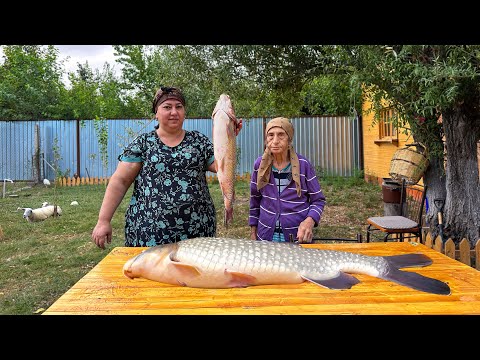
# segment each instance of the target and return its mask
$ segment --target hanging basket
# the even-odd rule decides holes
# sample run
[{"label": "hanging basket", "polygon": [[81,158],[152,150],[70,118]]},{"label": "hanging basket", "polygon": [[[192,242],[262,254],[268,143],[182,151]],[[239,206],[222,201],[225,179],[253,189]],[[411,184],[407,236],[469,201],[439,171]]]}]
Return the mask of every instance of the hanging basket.
[{"label": "hanging basket", "polygon": [[[391,162],[389,175],[393,179],[400,182],[404,179],[408,184],[416,184],[421,179],[429,164],[426,154],[426,149],[424,145],[420,143],[414,143],[410,144],[406,144],[404,148],[397,150],[393,156]],[[417,151],[415,147],[419,147],[423,150]]]}]

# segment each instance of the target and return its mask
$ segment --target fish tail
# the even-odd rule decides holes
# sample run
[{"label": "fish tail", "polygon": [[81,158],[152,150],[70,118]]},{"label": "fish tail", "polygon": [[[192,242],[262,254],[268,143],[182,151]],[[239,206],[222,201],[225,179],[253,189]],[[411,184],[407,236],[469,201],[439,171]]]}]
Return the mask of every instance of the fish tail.
[{"label": "fish tail", "polygon": [[410,253],[406,254],[397,255],[389,256],[383,256],[388,261],[390,265],[397,269],[401,268],[410,267],[422,267],[427,266],[432,264],[432,260],[424,254],[420,253]]},{"label": "fish tail", "polygon": [[418,273],[405,271],[398,269],[404,267],[425,266],[430,265],[432,262],[430,258],[423,254],[405,254],[403,255],[388,256],[384,257],[387,261],[389,265],[389,270],[384,274],[379,277],[385,280],[391,281],[417,290],[429,293],[441,295],[449,295],[451,292],[450,287],[445,283],[439,280],[427,277]]},{"label": "fish tail", "polygon": [[231,208],[225,208],[224,215],[224,225],[227,229],[229,223],[233,221],[233,207],[229,207]]}]

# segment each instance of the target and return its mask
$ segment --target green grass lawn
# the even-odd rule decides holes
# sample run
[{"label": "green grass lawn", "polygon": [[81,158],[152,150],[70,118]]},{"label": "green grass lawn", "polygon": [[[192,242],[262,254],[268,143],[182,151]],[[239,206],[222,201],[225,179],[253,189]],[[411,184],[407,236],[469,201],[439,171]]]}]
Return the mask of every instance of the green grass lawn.
[{"label": "green grass lawn", "polygon": [[[27,184],[16,183],[7,185],[7,196],[0,199],[0,314],[40,314],[45,310],[91,269],[114,247],[124,245],[123,238],[124,215],[131,195],[130,189],[114,216],[112,224],[114,230],[112,243],[108,245],[106,250],[99,249],[91,240],[91,233],[95,225],[105,189],[105,185],[86,185],[74,187],[47,187],[39,185],[13,193],[15,189],[19,190]],[[361,178],[325,178],[320,181],[327,199],[327,204],[319,227],[315,228],[315,236],[327,238],[355,238],[357,233],[365,234],[366,217],[383,214],[381,187],[375,184],[365,183]],[[249,182],[244,181],[236,183],[236,200],[234,208],[234,222],[226,229],[223,225],[223,201],[218,183],[210,183],[210,190],[217,209],[217,236],[226,237],[249,237],[250,231],[248,226]],[[61,206],[63,212],[62,216],[31,224],[22,218],[23,210],[17,210],[18,207],[40,207],[44,200]],[[69,205],[74,200],[78,202],[78,206]],[[18,196],[10,197],[11,193]]]}]

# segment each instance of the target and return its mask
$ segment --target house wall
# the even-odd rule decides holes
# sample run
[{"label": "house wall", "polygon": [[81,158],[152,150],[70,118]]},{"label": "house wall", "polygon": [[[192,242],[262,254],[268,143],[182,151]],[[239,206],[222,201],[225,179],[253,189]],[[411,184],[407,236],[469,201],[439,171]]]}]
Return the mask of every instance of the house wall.
[{"label": "house wall", "polygon": [[[364,175],[365,181],[382,183],[384,178],[389,178],[390,162],[395,152],[399,149],[405,146],[406,143],[413,143],[412,138],[402,132],[398,133],[398,142],[392,141],[393,142],[386,141],[382,142],[378,141],[379,133],[378,124],[373,125],[374,113],[368,111],[371,106],[371,102],[365,99],[362,106],[362,131],[363,151]],[[477,158],[479,173],[479,181],[480,179],[480,140],[477,144]],[[422,178],[419,183],[423,183]]]},{"label": "house wall", "polygon": [[363,140],[364,168],[365,180],[371,182],[378,182],[380,185],[383,181],[383,178],[389,178],[390,162],[395,152],[406,144],[412,142],[410,138],[401,132],[398,135],[398,143],[394,140],[390,141],[379,141],[379,129],[378,124],[373,125],[374,113],[367,110],[371,108],[371,102],[364,100],[362,107],[362,118]]}]

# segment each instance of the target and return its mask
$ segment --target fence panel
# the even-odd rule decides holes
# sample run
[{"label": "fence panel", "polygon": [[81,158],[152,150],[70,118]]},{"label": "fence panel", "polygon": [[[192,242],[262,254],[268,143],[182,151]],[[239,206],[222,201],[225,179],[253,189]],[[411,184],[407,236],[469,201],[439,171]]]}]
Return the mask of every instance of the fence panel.
[{"label": "fence panel", "polygon": [[[50,120],[0,121],[0,178],[7,178],[17,181],[35,181],[35,166],[33,162],[35,151],[35,128],[39,128],[40,140],[39,148],[40,156],[40,177],[52,180],[58,176],[97,177],[110,177],[116,169],[118,156],[128,143],[141,133],[152,130],[157,123],[154,119],[111,119],[103,120],[108,129],[107,160],[104,165],[97,133],[94,128],[95,120]],[[359,119],[342,116],[326,116],[324,117],[297,117],[291,118],[295,128],[294,145],[296,151],[307,157],[317,169],[332,175],[343,176],[353,176],[360,166],[359,135]],[[255,159],[263,153],[264,145],[263,130],[268,118],[258,118],[243,119],[243,127],[237,138],[238,159],[237,172],[240,176],[251,173]],[[212,119],[186,119],[183,127],[187,130],[197,130],[212,139]]]}]

